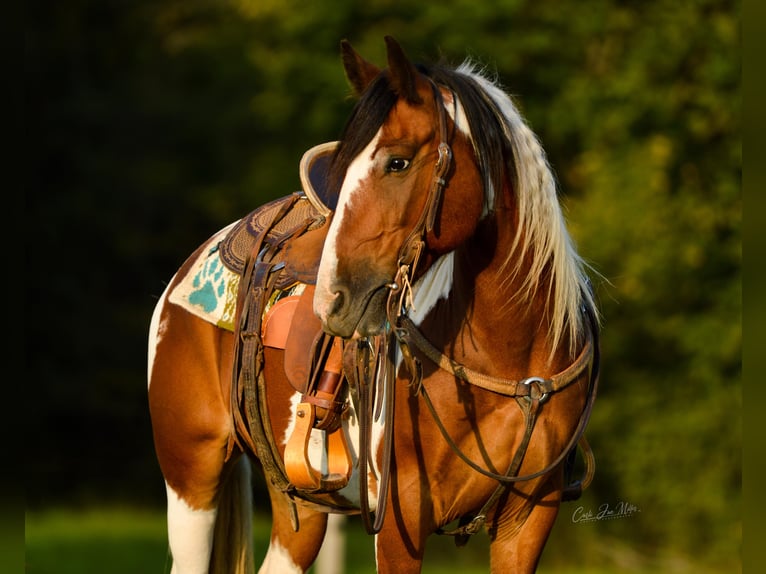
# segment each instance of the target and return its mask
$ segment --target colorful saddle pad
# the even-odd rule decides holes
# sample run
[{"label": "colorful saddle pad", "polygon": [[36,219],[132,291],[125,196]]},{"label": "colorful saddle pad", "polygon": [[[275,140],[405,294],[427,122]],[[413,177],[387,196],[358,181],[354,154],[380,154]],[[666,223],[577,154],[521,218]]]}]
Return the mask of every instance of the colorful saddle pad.
[{"label": "colorful saddle pad", "polygon": [[[313,147],[302,156],[299,169],[303,191],[297,199],[294,194],[274,200],[258,208],[243,218],[222,229],[205,242],[197,252],[197,258],[169,295],[170,302],[177,304],[199,317],[229,331],[234,331],[234,317],[241,272],[258,236],[268,227],[266,241],[275,241],[280,237],[290,237],[293,231],[305,226],[307,232],[321,227],[336,202],[326,186],[326,173],[338,142],[330,142]],[[323,234],[306,234],[294,251],[292,273],[300,281],[309,282],[323,242]],[[294,202],[277,221],[272,221],[290,202]],[[297,251],[305,252],[302,260]],[[286,251],[290,251],[290,245],[285,245]]]}]

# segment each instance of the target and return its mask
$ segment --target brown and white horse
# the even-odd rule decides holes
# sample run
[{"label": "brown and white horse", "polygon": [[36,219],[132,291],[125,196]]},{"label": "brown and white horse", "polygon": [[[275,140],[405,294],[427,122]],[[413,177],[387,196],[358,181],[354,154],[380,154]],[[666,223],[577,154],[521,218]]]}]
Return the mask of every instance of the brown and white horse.
[{"label": "brown and white horse", "polygon": [[[382,408],[391,410],[391,443],[386,445],[379,418],[367,446],[372,452],[370,466],[361,463],[358,417],[351,405],[344,422],[354,456],[354,474],[346,487],[306,505],[296,496],[297,505],[268,479],[273,516],[271,541],[261,573],[306,572],[322,545],[328,514],[340,498],[349,507],[376,514],[376,560],[378,573],[420,572],[428,537],[458,520],[461,539],[484,527],[489,532],[491,572],[534,572],[566,489],[564,463],[584,431],[594,394],[598,354],[596,313],[584,266],[566,229],[553,176],[539,142],[504,91],[469,61],[458,67],[413,65],[396,42],[388,37],[388,67],[383,70],[364,60],[344,41],[341,48],[346,74],[359,99],[336,151],[329,177],[339,195],[320,260],[313,305],[325,331],[361,348],[376,337],[390,337],[395,375]],[[252,568],[250,456],[242,454],[232,420],[230,401],[234,339],[232,333],[192,314],[172,302],[172,295],[196,255],[174,277],[156,308],[151,327],[149,362],[149,400],[157,455],[167,486],[169,540],[175,574],[251,572]],[[286,437],[295,423],[295,405],[301,397],[286,381],[282,350],[265,348],[264,368],[273,436]],[[359,466],[368,472],[367,492],[360,491]]]}]

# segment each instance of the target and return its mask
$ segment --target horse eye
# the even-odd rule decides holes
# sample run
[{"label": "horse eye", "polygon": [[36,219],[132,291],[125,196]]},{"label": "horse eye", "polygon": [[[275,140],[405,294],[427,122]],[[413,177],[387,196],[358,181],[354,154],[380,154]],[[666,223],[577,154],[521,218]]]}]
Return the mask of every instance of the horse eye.
[{"label": "horse eye", "polygon": [[387,172],[400,172],[408,169],[410,165],[410,161],[406,159],[402,158],[391,158],[387,166]]}]

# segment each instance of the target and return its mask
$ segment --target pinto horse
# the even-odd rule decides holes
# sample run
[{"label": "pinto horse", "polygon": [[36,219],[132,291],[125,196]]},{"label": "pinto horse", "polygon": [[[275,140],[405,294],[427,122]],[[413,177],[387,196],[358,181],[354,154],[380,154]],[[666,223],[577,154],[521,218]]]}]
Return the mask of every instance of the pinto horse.
[{"label": "pinto horse", "polygon": [[[362,58],[345,40],[340,47],[348,81],[359,98],[339,142],[333,146],[325,181],[332,197],[317,254],[317,272],[306,281],[313,290],[313,316],[325,334],[343,343],[343,370],[350,383],[340,395],[342,427],[351,464],[348,478],[303,489],[281,475],[288,440],[304,413],[295,407],[306,399],[288,381],[284,347],[259,346],[262,384],[250,411],[268,421],[260,430],[272,438],[272,449],[244,435],[235,391],[245,332],[203,319],[175,302],[174,294],[199,256],[215,252],[229,227],[206,243],[180,269],[160,299],[152,319],[149,353],[149,400],[156,451],[167,489],[169,542],[175,574],[248,572],[253,570],[251,464],[260,462],[264,469],[273,516],[271,539],[261,573],[305,572],[315,560],[324,539],[328,513],[361,513],[369,532],[375,535],[377,572],[399,574],[420,571],[429,535],[452,534],[460,545],[479,530],[489,532],[491,572],[534,572],[563,498],[572,496],[567,472],[588,421],[598,378],[598,319],[585,264],[576,251],[565,226],[553,176],[542,147],[507,94],[470,60],[458,67],[414,65],[394,39],[386,37],[388,65],[384,70]],[[303,449],[307,466],[328,477],[326,443],[319,438]],[[242,320],[241,294],[236,319]]]}]

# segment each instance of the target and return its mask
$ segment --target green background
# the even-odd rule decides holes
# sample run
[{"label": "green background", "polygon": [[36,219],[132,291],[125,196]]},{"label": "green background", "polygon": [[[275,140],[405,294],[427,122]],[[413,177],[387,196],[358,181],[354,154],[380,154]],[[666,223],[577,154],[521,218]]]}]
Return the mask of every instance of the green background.
[{"label": "green background", "polygon": [[[581,253],[603,278],[594,277],[604,317],[602,384],[588,433],[597,458],[597,477],[582,501],[564,505],[543,566],[557,571],[737,572],[741,564],[742,147],[741,130],[740,1],[650,0],[447,0],[424,3],[372,0],[67,1],[29,6],[25,45],[25,125],[32,144],[26,168],[26,220],[35,225],[27,247],[25,366],[35,385],[28,387],[26,400],[34,413],[25,449],[28,572],[90,572],[85,566],[67,569],[70,558],[58,558],[55,569],[46,569],[43,556],[64,539],[72,564],[93,564],[122,553],[146,561],[145,571],[163,571],[165,544],[162,516],[164,489],[153,452],[146,400],[146,337],[153,304],[184,258],[215,231],[268,200],[298,189],[298,160],[308,147],[338,138],[352,104],[339,60],[339,40],[347,38],[370,60],[385,63],[384,34],[394,35],[413,59],[459,63],[469,55],[488,67],[512,94],[546,149],[556,172],[572,233]],[[630,503],[641,511],[622,519],[582,524],[571,520],[577,506]],[[487,570],[481,540],[470,543],[460,555]],[[104,552],[105,543],[69,543],[79,532],[83,540],[99,540],[96,532],[126,548]],[[456,565],[449,546],[428,555]]]}]

